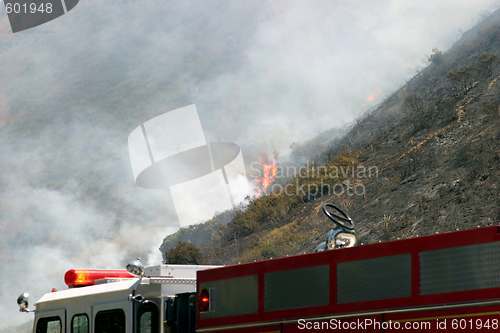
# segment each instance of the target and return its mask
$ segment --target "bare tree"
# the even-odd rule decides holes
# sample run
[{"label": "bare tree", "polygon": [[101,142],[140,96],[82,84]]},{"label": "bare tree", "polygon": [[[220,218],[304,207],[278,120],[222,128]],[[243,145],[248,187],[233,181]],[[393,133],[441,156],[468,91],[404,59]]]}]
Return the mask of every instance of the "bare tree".
[{"label": "bare tree", "polygon": [[405,106],[408,111],[416,113],[420,113],[424,111],[424,99],[419,96],[415,95],[413,95],[405,98],[404,103]]},{"label": "bare tree", "polygon": [[478,62],[477,67],[481,69],[486,76],[489,77],[491,76],[493,71],[498,65],[500,61],[499,57],[493,54],[488,54],[488,53],[480,56]]},{"label": "bare tree", "polygon": [[443,52],[438,50],[437,46],[436,48],[433,48],[432,51],[433,53],[429,56],[428,61],[438,66],[442,64],[443,62]]},{"label": "bare tree", "polygon": [[453,95],[458,96],[465,94],[473,87],[475,83],[474,81],[474,77],[469,66],[465,68],[462,68],[454,72],[449,73],[448,77],[450,82],[450,91]]}]

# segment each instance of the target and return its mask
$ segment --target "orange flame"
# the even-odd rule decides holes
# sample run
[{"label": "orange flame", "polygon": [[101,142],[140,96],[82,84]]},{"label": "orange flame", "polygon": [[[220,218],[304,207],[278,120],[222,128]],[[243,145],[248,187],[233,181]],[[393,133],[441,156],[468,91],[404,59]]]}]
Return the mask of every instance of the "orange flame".
[{"label": "orange flame", "polygon": [[366,100],[371,102],[372,101],[374,100],[376,96],[378,96],[380,92],[378,88],[376,88],[373,92]]},{"label": "orange flame", "polygon": [[269,186],[274,180],[277,170],[278,153],[275,151],[273,154],[271,161],[268,160],[266,152],[260,158],[259,156],[259,160],[262,165],[263,171],[260,177],[255,178],[255,183],[258,189],[256,191],[255,195],[257,198],[262,196],[266,191]]}]

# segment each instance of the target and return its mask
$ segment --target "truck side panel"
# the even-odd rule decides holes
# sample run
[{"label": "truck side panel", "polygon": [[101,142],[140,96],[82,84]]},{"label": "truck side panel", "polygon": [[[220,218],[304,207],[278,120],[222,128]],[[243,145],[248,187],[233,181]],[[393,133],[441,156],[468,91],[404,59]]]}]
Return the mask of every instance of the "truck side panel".
[{"label": "truck side panel", "polygon": [[251,324],[267,323],[271,324],[318,317],[357,317],[373,313],[399,309],[418,308],[468,302],[482,302],[490,300],[500,300],[500,227],[494,226],[444,234],[428,236],[330,251],[302,255],[220,268],[198,272],[197,291],[210,289],[213,295],[211,300],[213,307],[212,311],[198,313],[198,331],[203,332],[241,325],[242,328]]}]

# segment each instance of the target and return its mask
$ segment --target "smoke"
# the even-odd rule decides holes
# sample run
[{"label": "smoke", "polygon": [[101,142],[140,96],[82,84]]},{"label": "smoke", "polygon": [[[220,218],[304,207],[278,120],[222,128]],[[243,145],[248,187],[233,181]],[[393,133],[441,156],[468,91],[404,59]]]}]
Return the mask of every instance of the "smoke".
[{"label": "smoke", "polygon": [[265,150],[286,154],[291,143],[305,140],[326,129],[350,122],[367,108],[379,102],[409,78],[408,69],[420,65],[422,57],[434,47],[446,50],[459,36],[458,29],[467,30],[481,11],[489,8],[495,1],[422,1],[417,3],[397,1],[310,1],[304,2],[244,1],[82,1],[72,11],[53,21],[25,32],[9,35],[7,14],[0,5],[0,261],[0,298],[0,328],[28,320],[27,316],[18,313],[14,300],[21,292],[30,291],[32,303],[54,287],[64,290],[63,275],[69,268],[121,268],[138,255],[149,264],[159,264],[161,255],[157,249],[165,235],[178,229],[179,223],[168,190],[144,190],[134,184],[127,148],[127,136],[139,124],[165,112],[195,103],[208,141],[230,141],[242,146],[245,161],[249,164]]},{"label": "smoke", "polygon": [[[235,141],[256,142],[265,141],[273,148],[285,154],[292,142],[305,140],[326,129],[344,125],[360,115],[369,108],[379,103],[414,74],[412,69],[423,65],[422,60],[434,46],[446,51],[460,36],[459,29],[464,31],[473,26],[478,14],[494,2],[485,0],[481,4],[464,1],[426,1],[417,3],[396,1],[298,1],[289,3],[271,2],[268,19],[258,24],[246,50],[245,64],[236,71],[224,73],[205,84],[209,88],[193,96],[204,104],[219,103],[218,108],[225,107],[224,113],[240,113],[251,117]],[[229,133],[214,125],[214,132],[225,135]]]},{"label": "smoke", "polygon": [[[54,287],[60,290],[66,288],[63,282],[64,272],[71,268],[106,268],[123,269],[127,262],[140,256],[147,265],[160,264],[161,256],[158,247],[164,236],[175,231],[179,227],[175,223],[175,214],[161,208],[168,205],[166,194],[159,191],[138,191],[133,184],[126,148],[119,141],[121,134],[110,130],[97,130],[75,120],[64,124],[55,122],[30,139],[18,139],[9,144],[10,131],[2,131],[2,167],[0,203],[0,262],[5,269],[0,270],[0,295],[3,300],[12,300],[0,303],[0,315],[4,324],[13,324],[27,319],[18,313],[14,301],[17,294],[26,291],[30,291],[32,303]],[[108,159],[92,163],[91,175],[99,181],[78,176],[75,166],[85,164],[85,151],[95,152],[102,149],[100,156]],[[61,175],[67,173],[72,175],[57,185],[57,179],[52,179],[51,174]],[[111,193],[120,193],[119,197],[107,198],[110,185],[115,187]]]}]

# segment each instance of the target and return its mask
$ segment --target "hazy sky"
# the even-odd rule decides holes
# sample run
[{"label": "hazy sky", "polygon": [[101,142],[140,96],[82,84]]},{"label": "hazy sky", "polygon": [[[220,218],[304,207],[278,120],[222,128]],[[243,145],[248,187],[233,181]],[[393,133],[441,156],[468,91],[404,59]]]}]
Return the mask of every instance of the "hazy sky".
[{"label": "hazy sky", "polygon": [[[33,302],[53,287],[64,290],[63,277],[66,270],[79,267],[120,268],[135,255],[141,255],[151,264],[160,262],[159,246],[164,236],[177,228],[168,193],[141,189],[134,186],[127,148],[127,135],[139,124],[159,114],[191,104],[196,104],[208,139],[234,142],[248,150],[247,164],[258,153],[276,150],[286,156],[291,143],[303,141],[329,128],[345,124],[382,100],[412,76],[412,72],[435,47],[446,50],[479,20],[482,12],[496,10],[497,0],[369,1],[169,1],[128,1],[82,0],[71,12],[40,27],[13,35],[10,31],[5,10],[0,8],[0,214],[0,328],[28,320],[32,316],[19,313],[14,300],[21,292],[30,291]],[[111,193],[136,211],[136,216],[124,216],[101,200],[86,197],[88,185],[102,183],[101,193]],[[102,80],[113,82],[99,95],[87,95]],[[67,168],[69,174],[85,174],[85,178],[64,175]],[[38,100],[44,109],[37,110]],[[131,95],[135,100],[127,104]]]}]

